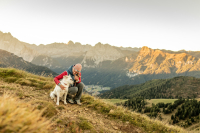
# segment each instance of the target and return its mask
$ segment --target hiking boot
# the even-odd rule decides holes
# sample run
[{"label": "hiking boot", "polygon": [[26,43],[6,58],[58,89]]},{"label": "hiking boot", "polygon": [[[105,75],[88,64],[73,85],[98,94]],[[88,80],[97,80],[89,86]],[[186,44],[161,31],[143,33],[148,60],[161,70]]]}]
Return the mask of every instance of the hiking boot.
[{"label": "hiking boot", "polygon": [[76,100],[76,104],[81,105],[82,105],[80,102],[80,100]]},{"label": "hiking boot", "polygon": [[71,99],[67,99],[68,102],[72,104],[74,104],[74,101]]}]

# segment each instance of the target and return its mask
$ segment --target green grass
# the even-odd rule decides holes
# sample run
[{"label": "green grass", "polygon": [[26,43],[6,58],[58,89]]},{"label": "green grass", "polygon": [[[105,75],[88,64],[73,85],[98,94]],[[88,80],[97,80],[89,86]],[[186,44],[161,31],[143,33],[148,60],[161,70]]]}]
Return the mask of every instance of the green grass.
[{"label": "green grass", "polygon": [[79,118],[80,120],[79,127],[84,130],[88,130],[93,128],[93,126],[86,118],[80,117]]},{"label": "green grass", "polygon": [[[179,99],[152,99],[150,100],[146,100],[148,104],[147,106],[151,106],[153,102],[155,104],[156,104],[160,102],[162,102],[166,104],[167,103],[175,103],[173,102]],[[129,99],[102,99],[105,100],[107,102],[113,103],[114,104],[119,103],[123,102],[122,103],[128,100]]]},{"label": "green grass", "polygon": [[0,79],[4,80],[5,82],[12,83],[16,83],[22,85],[28,86],[37,87],[36,89],[45,89],[49,90],[54,88],[55,87],[55,83],[53,81],[52,83],[53,79],[54,78],[49,77],[45,77],[32,74],[25,71],[20,70],[13,68],[0,68]]},{"label": "green grass", "polygon": [[[148,105],[152,105],[152,103],[156,104],[160,102],[162,102],[166,104],[167,103],[175,103],[173,102],[179,99],[150,99],[152,100],[147,100],[148,104]],[[196,98],[197,101],[200,101],[200,98]]]},{"label": "green grass", "polygon": [[200,98],[196,98],[197,101],[200,101]]},{"label": "green grass", "polygon": [[173,102],[179,99],[150,99],[152,100],[147,100],[147,104],[148,102],[147,106],[152,106],[152,103],[156,104],[162,102],[166,104],[167,103],[175,103]]}]

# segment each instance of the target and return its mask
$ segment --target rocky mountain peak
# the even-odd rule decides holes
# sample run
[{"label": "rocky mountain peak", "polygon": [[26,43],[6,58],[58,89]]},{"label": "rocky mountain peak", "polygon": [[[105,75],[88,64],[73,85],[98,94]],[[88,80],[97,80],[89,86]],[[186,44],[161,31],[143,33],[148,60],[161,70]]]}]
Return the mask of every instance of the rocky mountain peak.
[{"label": "rocky mountain peak", "polygon": [[38,55],[37,51],[34,50],[29,47],[27,47],[27,44],[23,42],[20,41],[12,36],[11,33],[2,33],[1,31],[0,36],[0,49],[5,50],[9,52],[13,53],[18,56],[23,58],[25,60],[30,62],[34,57],[34,56]]},{"label": "rocky mountain peak", "polygon": [[141,50],[139,52],[139,56],[146,57],[144,56],[150,55],[155,51],[153,49],[146,47],[148,46],[143,46]]},{"label": "rocky mountain peak", "polygon": [[6,33],[4,33],[0,31],[0,39],[1,37],[4,38],[4,41],[14,40],[18,40],[12,36],[10,32]]},{"label": "rocky mountain peak", "polygon": [[68,45],[74,45],[74,42],[70,40],[67,44]]},{"label": "rocky mountain peak", "polygon": [[95,46],[95,48],[99,48],[103,46],[104,46],[101,42],[97,42],[99,43],[95,44],[94,48]]}]

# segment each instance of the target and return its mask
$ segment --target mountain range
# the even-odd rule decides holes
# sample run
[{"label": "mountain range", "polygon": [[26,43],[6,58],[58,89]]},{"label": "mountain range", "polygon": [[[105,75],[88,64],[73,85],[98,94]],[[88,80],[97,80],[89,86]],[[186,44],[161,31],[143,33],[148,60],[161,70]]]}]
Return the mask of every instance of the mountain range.
[{"label": "mountain range", "polygon": [[149,80],[156,79],[162,79],[171,78],[177,76],[189,76],[200,77],[200,51],[187,51],[183,50],[175,52],[176,51],[153,49],[149,48],[145,46],[141,48],[121,47],[117,47],[106,44],[97,43],[94,47],[88,44],[84,45],[70,41],[67,43],[54,43],[45,45],[41,44],[38,46],[34,44],[30,44],[20,41],[14,37],[9,33],[0,32],[0,49],[5,50],[18,56],[23,58],[25,61],[30,62],[36,65],[48,67],[50,69],[59,74],[65,70],[70,66],[77,63],[81,63],[83,65],[82,76],[82,81],[86,84],[93,84],[107,86],[114,88],[125,84],[131,85],[143,83]]},{"label": "mountain range", "polygon": [[154,50],[144,46],[139,52],[137,56],[132,56],[128,58],[127,57],[127,61],[132,63],[133,65],[129,70],[129,71],[143,74],[167,74],[174,73],[178,74],[188,72],[199,71],[200,69],[200,59],[197,57],[195,57],[185,52],[183,53],[167,53],[160,50]]}]

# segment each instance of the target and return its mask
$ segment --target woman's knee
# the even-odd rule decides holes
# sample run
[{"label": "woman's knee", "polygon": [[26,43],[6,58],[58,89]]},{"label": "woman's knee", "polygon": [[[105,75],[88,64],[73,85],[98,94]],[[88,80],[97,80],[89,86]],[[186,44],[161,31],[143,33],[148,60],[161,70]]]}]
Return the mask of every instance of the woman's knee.
[{"label": "woman's knee", "polygon": [[68,93],[72,94],[73,95],[77,93],[78,89],[77,87],[70,87],[68,91]]},{"label": "woman's knee", "polygon": [[79,89],[83,89],[85,87],[84,83],[80,82],[77,86]]}]

